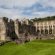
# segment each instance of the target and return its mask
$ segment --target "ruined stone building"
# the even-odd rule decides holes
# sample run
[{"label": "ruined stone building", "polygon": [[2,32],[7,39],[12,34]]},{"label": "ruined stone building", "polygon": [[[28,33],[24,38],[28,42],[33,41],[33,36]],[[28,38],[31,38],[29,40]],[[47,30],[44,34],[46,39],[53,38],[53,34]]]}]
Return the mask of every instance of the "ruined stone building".
[{"label": "ruined stone building", "polygon": [[[6,41],[12,41],[16,39],[20,40],[20,39],[25,41],[26,40],[29,38],[29,40],[34,37],[36,37],[38,39],[47,39],[45,38],[50,39],[54,39],[55,37],[55,18],[53,18],[49,19],[51,18],[47,19],[48,18],[42,19],[38,19],[34,21],[32,19],[32,21],[27,19],[23,21],[19,21],[18,19],[15,20],[9,19],[5,17],[1,17],[0,20],[0,41],[3,41],[1,40]],[[30,39],[30,37],[31,37],[31,38]]]},{"label": "ruined stone building", "polygon": [[46,20],[42,19],[38,20],[34,22],[34,26],[36,27],[36,32],[38,36],[39,34],[40,38],[42,34],[42,38],[44,36],[48,37],[52,37],[55,36],[55,17],[54,19],[52,18],[50,19],[44,19]]}]

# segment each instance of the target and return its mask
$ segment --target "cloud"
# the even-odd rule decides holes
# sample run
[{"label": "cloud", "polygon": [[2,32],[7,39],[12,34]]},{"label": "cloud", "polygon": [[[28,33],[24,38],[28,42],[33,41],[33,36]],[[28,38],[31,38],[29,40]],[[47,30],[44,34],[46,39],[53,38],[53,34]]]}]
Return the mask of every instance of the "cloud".
[{"label": "cloud", "polygon": [[19,6],[24,7],[28,6],[28,7],[32,5],[39,0],[0,0],[0,2],[1,4],[7,6],[5,7],[10,7],[11,8],[15,6],[16,7],[21,7]]},{"label": "cloud", "polygon": [[0,16],[6,16],[10,18],[15,17],[20,17],[18,18],[23,17],[42,17],[50,15],[55,15],[55,0],[0,0]]},{"label": "cloud", "polygon": [[43,6],[48,6],[55,7],[55,0],[43,0],[40,2],[40,0],[39,1]]},{"label": "cloud", "polygon": [[28,8],[25,8],[25,11],[22,13],[25,15],[37,17],[41,17],[46,16],[55,15],[55,7],[51,6],[46,6],[46,3],[44,7],[44,4],[41,4],[39,1],[38,3],[36,2],[35,4]]}]

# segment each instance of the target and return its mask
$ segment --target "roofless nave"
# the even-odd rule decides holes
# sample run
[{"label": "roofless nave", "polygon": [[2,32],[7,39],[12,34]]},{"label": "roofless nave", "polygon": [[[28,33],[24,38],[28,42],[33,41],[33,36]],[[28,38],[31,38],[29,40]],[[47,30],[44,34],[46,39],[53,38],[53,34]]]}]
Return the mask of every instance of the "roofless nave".
[{"label": "roofless nave", "polygon": [[55,39],[55,16],[50,17],[52,18],[48,17],[40,19],[34,19],[30,20],[26,19],[23,21],[19,21],[18,19],[14,20],[10,19],[10,21],[8,18],[4,17],[0,18],[0,40],[7,41],[16,40],[17,39],[22,41],[23,42],[27,40],[30,41],[34,39]]}]

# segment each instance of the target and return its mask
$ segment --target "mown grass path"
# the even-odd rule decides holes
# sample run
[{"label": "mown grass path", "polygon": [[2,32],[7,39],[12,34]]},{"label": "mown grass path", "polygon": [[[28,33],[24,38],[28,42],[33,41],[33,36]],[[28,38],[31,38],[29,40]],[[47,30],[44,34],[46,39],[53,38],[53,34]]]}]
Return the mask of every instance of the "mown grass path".
[{"label": "mown grass path", "polygon": [[18,45],[14,43],[6,43],[5,45],[1,46],[0,47],[0,55],[55,55],[55,40],[34,40],[36,41],[32,41],[24,44],[20,44]]}]

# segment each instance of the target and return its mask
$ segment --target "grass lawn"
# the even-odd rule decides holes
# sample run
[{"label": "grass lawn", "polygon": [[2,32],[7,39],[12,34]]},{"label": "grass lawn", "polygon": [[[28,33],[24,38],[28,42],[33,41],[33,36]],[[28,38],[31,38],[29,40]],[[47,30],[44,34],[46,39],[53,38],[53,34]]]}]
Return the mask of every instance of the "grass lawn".
[{"label": "grass lawn", "polygon": [[5,45],[1,46],[0,47],[0,55],[55,55],[55,40],[34,40],[36,41],[32,41],[24,44],[17,45],[14,43],[6,43]]}]

